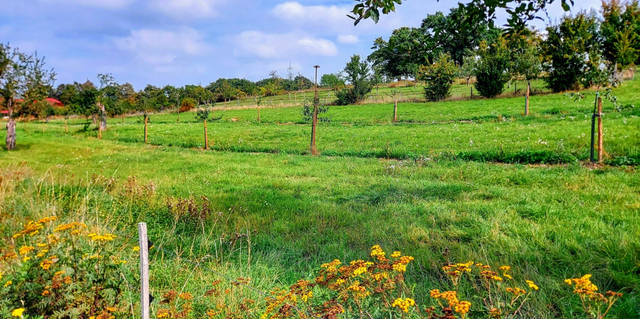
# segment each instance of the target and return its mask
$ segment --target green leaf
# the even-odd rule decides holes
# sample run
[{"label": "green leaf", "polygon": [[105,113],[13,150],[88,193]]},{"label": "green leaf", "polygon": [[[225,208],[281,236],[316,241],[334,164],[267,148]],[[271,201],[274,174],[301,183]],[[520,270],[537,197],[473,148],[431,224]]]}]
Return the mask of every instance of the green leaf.
[{"label": "green leaf", "polygon": [[566,0],[562,0],[562,7],[564,10],[565,11],[570,11],[570,7],[568,3],[567,4]]}]

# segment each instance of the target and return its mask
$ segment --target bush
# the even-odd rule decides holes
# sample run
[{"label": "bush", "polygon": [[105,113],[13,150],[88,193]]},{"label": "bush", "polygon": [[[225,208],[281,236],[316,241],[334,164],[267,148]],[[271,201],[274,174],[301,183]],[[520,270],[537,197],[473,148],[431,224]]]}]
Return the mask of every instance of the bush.
[{"label": "bush", "polygon": [[510,62],[510,54],[505,40],[502,37],[497,39],[495,43],[489,44],[482,42],[478,51],[480,58],[477,65],[475,88],[481,96],[488,98],[492,98],[502,93],[505,85],[509,80],[509,76],[507,72]]},{"label": "bush", "polygon": [[183,99],[180,107],[179,112],[186,112],[191,110],[195,108],[196,102],[193,98],[186,98],[184,99]]},{"label": "bush", "polygon": [[345,105],[354,104],[360,101],[371,91],[372,87],[369,80],[368,81],[369,66],[366,61],[361,61],[360,55],[353,55],[344,70],[346,77],[352,86],[350,88],[346,88],[336,93],[337,101],[335,102],[339,105]]},{"label": "bush", "polygon": [[579,89],[579,80],[584,76],[584,72],[587,68],[586,58],[589,52],[594,52],[599,50],[597,31],[597,17],[583,13],[579,13],[576,17],[564,17],[559,25],[551,26],[547,28],[548,37],[543,44],[544,52],[549,63],[547,69],[548,75],[545,79],[548,88],[556,92]]},{"label": "bush", "polygon": [[456,76],[457,70],[455,64],[449,54],[440,54],[436,59],[432,65],[420,67],[419,80],[424,81],[426,85],[424,89],[425,93],[425,98],[429,101],[438,101],[443,100],[451,95],[451,88]]}]

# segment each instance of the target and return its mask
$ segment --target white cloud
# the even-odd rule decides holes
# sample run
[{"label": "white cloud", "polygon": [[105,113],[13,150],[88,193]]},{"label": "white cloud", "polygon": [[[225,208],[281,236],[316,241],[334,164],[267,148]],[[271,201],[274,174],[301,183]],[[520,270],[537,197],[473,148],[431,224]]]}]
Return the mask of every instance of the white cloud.
[{"label": "white cloud", "polygon": [[357,36],[353,35],[340,35],[337,37],[337,41],[344,44],[353,44],[358,42],[359,40]]},{"label": "white cloud", "polygon": [[159,12],[165,15],[178,20],[189,20],[207,18],[215,16],[218,14],[216,7],[226,0],[152,0],[149,4],[149,8],[154,11]]},{"label": "white cloud", "polygon": [[67,4],[72,3],[78,4],[84,6],[101,8],[106,9],[121,9],[138,0],[42,0],[42,2],[47,3],[51,3],[59,5],[63,5]]},{"label": "white cloud", "polygon": [[305,6],[297,2],[286,2],[278,5],[270,12],[278,18],[297,25],[316,25],[320,24],[326,26],[332,26],[337,24],[341,27],[352,24],[351,20],[346,16],[350,10],[349,6],[345,6],[339,7],[334,5],[328,6]]},{"label": "white cloud", "polygon": [[202,55],[208,51],[208,47],[203,41],[203,35],[191,28],[182,28],[176,31],[171,31],[151,29],[144,29],[132,31],[130,36],[118,38],[114,39],[114,43],[117,48],[135,53],[137,58],[151,64],[164,64],[172,62],[181,56],[188,55]]},{"label": "white cloud", "polygon": [[238,35],[234,41],[236,46],[234,51],[236,55],[247,56],[254,56],[267,59],[282,58],[303,54],[323,56],[335,56],[337,53],[337,47],[332,41],[324,39],[320,39],[299,34],[293,33],[275,34],[265,33],[258,31],[245,31]]}]

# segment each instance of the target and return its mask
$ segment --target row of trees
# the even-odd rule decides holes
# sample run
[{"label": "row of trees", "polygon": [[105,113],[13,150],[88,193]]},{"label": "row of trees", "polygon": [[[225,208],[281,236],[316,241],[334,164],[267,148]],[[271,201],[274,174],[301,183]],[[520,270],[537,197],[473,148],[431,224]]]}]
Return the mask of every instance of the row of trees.
[{"label": "row of trees", "polygon": [[[552,91],[557,92],[599,85],[618,77],[618,72],[640,63],[640,7],[637,0],[627,1],[609,0],[602,3],[601,17],[594,12],[580,12],[574,15],[566,15],[558,23],[547,27],[545,36],[534,30],[524,27],[517,29],[502,30],[494,27],[487,21],[469,16],[464,7],[455,8],[446,16],[439,12],[424,19],[420,28],[401,28],[394,31],[387,42],[380,37],[374,41],[373,52],[367,59],[385,76],[395,78],[412,77],[426,82],[425,95],[428,100],[437,101],[447,97],[456,76],[467,78],[467,85],[472,77],[476,78],[475,87],[482,96],[493,97],[503,92],[506,83],[517,78],[529,81],[542,77]],[[459,27],[465,24],[473,23],[471,27]],[[526,95],[528,100],[529,87]]]}]

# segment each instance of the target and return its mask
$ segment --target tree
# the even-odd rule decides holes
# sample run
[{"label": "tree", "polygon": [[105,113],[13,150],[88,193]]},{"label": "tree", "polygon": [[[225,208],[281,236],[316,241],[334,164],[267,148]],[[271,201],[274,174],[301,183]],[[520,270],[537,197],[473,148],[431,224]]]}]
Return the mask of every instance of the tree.
[{"label": "tree", "polygon": [[512,74],[524,77],[527,83],[527,87],[525,95],[525,116],[529,114],[529,103],[531,88],[531,81],[538,78],[542,71],[541,40],[535,33],[531,32],[527,29],[524,29],[525,31],[509,34],[509,46],[512,52]]},{"label": "tree", "polygon": [[[12,48],[8,45],[0,44],[0,94],[6,102],[9,115],[9,119],[7,126],[6,146],[7,150],[11,150],[15,148],[16,141],[15,122],[15,117],[20,116],[41,115],[44,110],[45,105],[48,105],[45,99],[52,90],[52,84],[56,75],[54,71],[45,69],[45,58],[37,56],[37,52],[32,55],[26,55],[22,53],[16,48]],[[22,102],[14,106],[14,100],[18,95],[22,95]]]},{"label": "tree", "polygon": [[508,49],[506,40],[502,36],[493,43],[482,42],[477,52],[479,57],[476,70],[476,79],[475,88],[482,97],[492,98],[502,93],[505,85],[509,80],[510,76],[507,72],[510,66],[510,53]]},{"label": "tree", "polygon": [[98,90],[97,103],[99,122],[99,138],[101,138],[101,132],[107,130],[107,109],[111,110],[113,115],[114,108],[118,99],[118,85],[115,80],[112,74],[98,74],[98,78],[100,83],[100,87]]},{"label": "tree", "polygon": [[351,87],[343,89],[337,93],[337,105],[344,105],[353,104],[363,100],[367,93],[371,92],[371,85],[368,78],[369,72],[369,64],[365,61],[361,61],[361,57],[358,55],[353,55],[345,67],[344,71],[346,75],[346,78]]},{"label": "tree", "polygon": [[565,91],[579,88],[580,80],[583,76],[589,56],[589,52],[596,52],[600,50],[600,39],[598,36],[598,26],[595,14],[588,14],[584,12],[580,12],[575,17],[569,16],[564,16],[559,24],[547,27],[548,38],[542,44],[543,51],[545,56],[547,75],[545,79],[547,86],[555,92]]},{"label": "tree", "polygon": [[321,77],[320,84],[321,87],[329,88],[331,90],[336,91],[344,87],[345,86],[345,82],[344,80],[339,73],[327,73],[329,74],[325,74]]},{"label": "tree", "polygon": [[213,115],[213,114],[212,110],[211,112],[208,107],[206,107],[202,109],[199,109],[196,113],[195,117],[197,121],[202,122],[203,122],[204,126],[204,135],[205,145],[204,149],[207,150],[209,149],[209,144],[207,126],[207,121],[209,120],[213,121],[217,121],[221,119],[222,117],[209,119],[209,115]]},{"label": "tree", "polygon": [[458,67],[458,72],[460,76],[466,79],[466,85],[469,86],[471,78],[476,74],[477,60],[477,56],[472,52],[463,58],[463,63]]},{"label": "tree", "polygon": [[403,77],[410,77],[414,75],[421,65],[429,63],[428,45],[424,43],[425,37],[423,31],[417,28],[402,27],[393,31],[388,41],[378,38],[375,40],[372,48],[373,52],[368,56],[367,60],[377,67],[381,68],[382,72],[389,77],[399,79]]},{"label": "tree", "polygon": [[427,84],[424,89],[425,97],[428,101],[440,101],[450,96],[451,88],[457,72],[456,66],[448,53],[441,53],[436,59],[433,64],[421,67],[419,79]]},{"label": "tree", "polygon": [[[478,18],[490,21],[494,20],[498,9],[504,10],[509,16],[507,20],[510,29],[520,29],[529,21],[533,19],[538,18],[537,14],[551,4],[557,0],[471,0],[468,4],[459,3],[459,8],[467,10],[467,18],[461,28],[468,28],[472,25],[470,20]],[[354,20],[354,26],[364,19],[372,19],[376,24],[379,20],[380,14],[388,14],[395,11],[395,6],[402,3],[402,0],[355,0],[358,2],[353,8],[349,17]],[[564,10],[569,12],[570,6],[574,4],[574,0],[559,0]]]},{"label": "tree", "polygon": [[0,94],[5,101],[8,112],[9,119],[6,126],[7,127],[6,146],[7,150],[11,150],[15,148],[16,139],[14,107],[13,102],[25,81],[27,60],[25,55],[19,52],[18,48],[12,48],[7,44],[0,43]]},{"label": "tree", "polygon": [[640,38],[638,34],[640,31],[640,6],[638,0],[628,1],[622,2],[618,0],[610,0],[608,1],[602,1],[602,10],[603,20],[601,26],[601,31],[603,39],[602,45],[604,56],[607,60],[616,65],[615,69],[617,72],[618,66],[625,68],[635,63],[640,57]]}]

